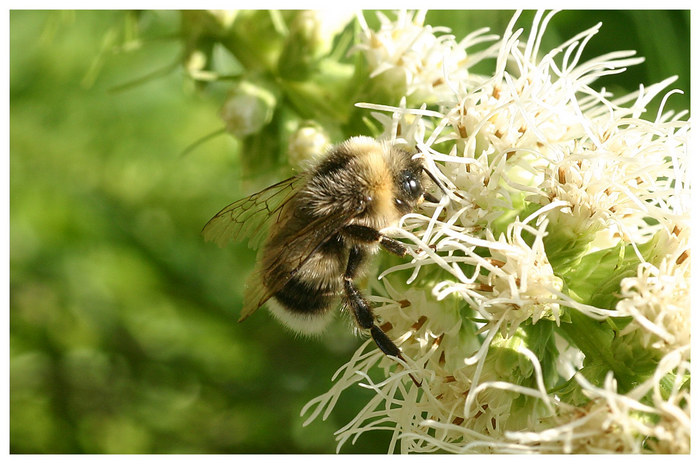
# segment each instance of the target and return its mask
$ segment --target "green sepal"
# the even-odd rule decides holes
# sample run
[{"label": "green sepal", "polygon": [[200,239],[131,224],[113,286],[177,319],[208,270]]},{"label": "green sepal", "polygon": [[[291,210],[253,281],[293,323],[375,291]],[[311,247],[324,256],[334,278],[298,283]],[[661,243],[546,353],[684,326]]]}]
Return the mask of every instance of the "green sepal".
[{"label": "green sepal", "polygon": [[[568,287],[581,302],[604,309],[614,309],[620,298],[619,292],[621,280],[627,277],[632,277],[636,275],[640,260],[632,245],[620,243],[618,246],[594,252],[582,257],[577,266],[570,268],[561,275]],[[660,232],[647,242],[637,246],[637,250],[645,260],[653,263],[658,260],[658,245],[661,235],[666,232]],[[547,249],[548,257],[552,259]]]}]

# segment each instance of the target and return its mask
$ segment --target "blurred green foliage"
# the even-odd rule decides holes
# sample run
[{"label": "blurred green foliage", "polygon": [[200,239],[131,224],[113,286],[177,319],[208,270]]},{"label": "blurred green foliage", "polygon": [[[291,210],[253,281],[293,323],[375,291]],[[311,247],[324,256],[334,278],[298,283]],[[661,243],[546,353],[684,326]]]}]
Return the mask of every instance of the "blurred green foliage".
[{"label": "blurred green foliage", "polygon": [[[184,149],[223,126],[217,115],[228,84],[224,81],[202,86],[183,75],[181,63],[194,45],[184,40],[185,22],[180,12],[81,11],[77,12],[11,11],[10,20],[10,451],[15,453],[334,453],[334,431],[349,421],[371,395],[359,387],[345,394],[328,419],[302,429],[299,413],[304,403],[328,389],[332,374],[360,344],[346,321],[339,319],[322,338],[300,340],[262,312],[237,325],[244,281],[254,262],[255,252],[240,243],[222,250],[201,241],[200,228],[219,208],[267,183],[274,175],[264,180],[241,174],[246,161],[246,142],[227,136],[213,137],[183,156]],[[613,50],[636,49],[648,62],[603,82],[610,90],[628,92],[678,73],[685,95],[671,97],[668,107],[678,110],[689,107],[689,13],[685,11],[564,11],[551,22],[544,50],[601,20],[604,28],[586,49],[590,58]],[[478,27],[488,26],[501,34],[513,13],[505,11],[453,12],[429,12],[426,23],[451,27],[458,39]],[[365,435],[345,452],[386,453],[388,432]],[[355,115],[338,132],[363,131]],[[517,24],[527,28],[533,14],[527,11]],[[377,24],[372,13],[365,14],[370,24]]]}]

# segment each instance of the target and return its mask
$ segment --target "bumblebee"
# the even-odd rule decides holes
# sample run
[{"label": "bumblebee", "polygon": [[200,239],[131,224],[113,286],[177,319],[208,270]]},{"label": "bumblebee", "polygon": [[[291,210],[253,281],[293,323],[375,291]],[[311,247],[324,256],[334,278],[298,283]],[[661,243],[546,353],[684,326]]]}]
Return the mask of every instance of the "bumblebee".
[{"label": "bumblebee", "polygon": [[339,300],[361,329],[368,330],[377,345],[385,354],[402,358],[400,350],[378,326],[370,304],[357,287],[354,281],[364,273],[368,258],[381,247],[397,256],[405,256],[408,250],[404,244],[382,234],[380,230],[398,223],[399,219],[423,201],[438,202],[423,188],[426,172],[421,159],[399,147],[367,137],[354,137],[333,147],[307,171],[226,206],[205,225],[202,232],[205,239],[223,246],[231,240],[250,238],[254,240],[267,228],[267,235],[254,271],[247,282],[240,322],[266,303],[269,310],[282,323],[297,332],[309,334],[322,331],[332,317]]}]

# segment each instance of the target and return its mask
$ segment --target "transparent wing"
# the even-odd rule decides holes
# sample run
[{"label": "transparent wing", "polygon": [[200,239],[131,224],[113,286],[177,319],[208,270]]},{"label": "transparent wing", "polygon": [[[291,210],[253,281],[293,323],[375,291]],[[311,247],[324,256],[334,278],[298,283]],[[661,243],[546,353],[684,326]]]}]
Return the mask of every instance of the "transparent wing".
[{"label": "transparent wing", "polygon": [[[239,321],[244,320],[265,303],[286,284],[325,242],[341,230],[353,216],[344,211],[340,211],[334,214],[318,218],[308,224],[282,243],[273,245],[273,249],[269,251],[278,258],[266,266],[259,260],[255,270],[247,284],[244,300],[244,304]],[[283,266],[292,270],[281,274],[279,267]],[[263,279],[267,280],[267,285],[263,285]],[[268,277],[273,277],[272,281]]]},{"label": "transparent wing", "polygon": [[232,240],[242,240],[249,237],[251,245],[256,245],[264,234],[268,220],[272,218],[278,222],[280,218],[280,213],[285,204],[291,200],[304,182],[304,178],[301,174],[284,180],[250,196],[241,199],[225,207],[212,218],[203,228],[202,234],[206,242],[213,242],[222,247]]}]

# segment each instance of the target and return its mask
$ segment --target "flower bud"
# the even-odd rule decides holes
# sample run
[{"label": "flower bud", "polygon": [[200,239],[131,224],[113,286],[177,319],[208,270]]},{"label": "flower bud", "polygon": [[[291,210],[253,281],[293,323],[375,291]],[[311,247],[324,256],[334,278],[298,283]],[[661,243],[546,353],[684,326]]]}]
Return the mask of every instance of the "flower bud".
[{"label": "flower bud", "polygon": [[221,108],[220,115],[224,122],[227,131],[235,136],[240,137],[256,133],[263,127],[271,121],[277,101],[275,94],[267,88],[261,85],[243,81],[236,86],[231,92]]},{"label": "flower bud", "polygon": [[299,127],[291,136],[289,140],[288,151],[288,156],[290,165],[296,168],[301,168],[311,160],[326,152],[331,144],[331,140],[327,132],[322,127],[315,123],[311,122],[307,122]]},{"label": "flower bud", "polygon": [[327,55],[331,50],[335,36],[346,26],[353,17],[352,13],[341,11],[337,12],[333,10],[323,11],[308,10],[299,12],[291,23],[288,35],[278,65],[278,70],[283,79],[294,80],[305,80],[316,66],[319,59]]}]

